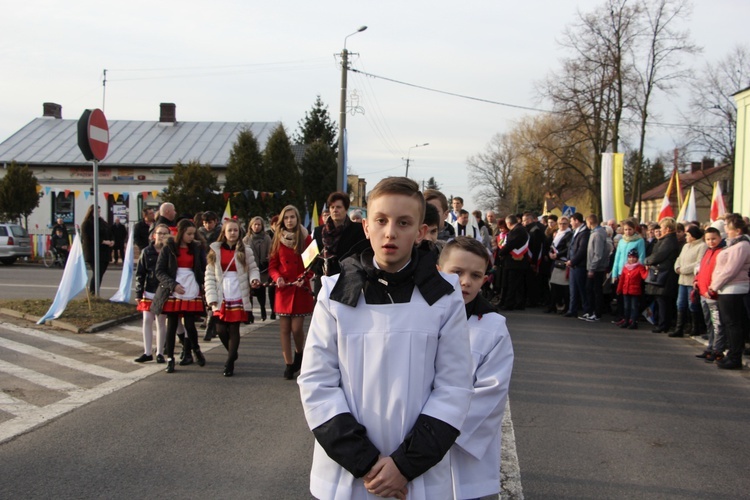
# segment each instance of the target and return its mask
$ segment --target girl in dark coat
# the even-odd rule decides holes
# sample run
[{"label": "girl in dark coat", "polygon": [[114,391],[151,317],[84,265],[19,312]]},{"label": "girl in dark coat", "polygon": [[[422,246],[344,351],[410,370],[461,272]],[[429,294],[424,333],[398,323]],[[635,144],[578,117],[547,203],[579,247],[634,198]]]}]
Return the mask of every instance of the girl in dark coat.
[{"label": "girl in dark coat", "polygon": [[159,286],[159,282],[156,276],[156,268],[159,255],[171,234],[168,226],[159,223],[153,234],[154,242],[144,248],[140,255],[136,271],[136,282],[135,289],[138,306],[137,310],[143,312],[143,324],[142,329],[143,335],[144,353],[134,361],[141,363],[153,360],[152,350],[153,346],[153,325],[156,321],[157,339],[157,363],[165,363],[163,353],[166,336],[166,318],[164,314],[155,315],[151,310],[152,301]]},{"label": "girl in dark coat", "polygon": [[[114,241],[109,224],[99,216],[99,207],[97,207],[97,220],[99,228],[99,283],[101,287],[103,276],[107,269],[110,260],[111,250],[114,245]],[[82,248],[85,261],[95,273],[94,226],[95,223],[93,214],[94,208],[94,204],[88,208],[81,225],[81,230]],[[92,295],[95,293],[95,276],[92,275],[89,285],[89,289]]]},{"label": "girl in dark coat", "polygon": [[659,273],[666,273],[667,276],[663,286],[647,282],[645,289],[646,294],[654,297],[657,308],[657,315],[656,326],[651,332],[658,333],[666,332],[670,327],[676,302],[678,287],[678,276],[673,269],[680,252],[680,248],[675,231],[676,225],[674,218],[668,217],[661,220],[659,224],[661,231],[656,233],[658,238],[654,244],[652,253],[647,257],[644,263],[648,268],[655,267]]},{"label": "girl in dark coat", "polygon": [[174,352],[176,332],[181,316],[187,333],[184,346],[186,353],[180,364],[182,366],[191,364],[194,360],[190,352],[191,347],[200,367],[205,365],[205,359],[199,348],[195,317],[205,315],[205,310],[202,295],[206,265],[206,254],[201,244],[195,241],[196,226],[187,218],[178,222],[176,238],[170,238],[159,256],[156,273],[160,286],[154,298],[151,309],[154,314],[166,313],[167,317],[167,373],[172,373],[175,368]]}]

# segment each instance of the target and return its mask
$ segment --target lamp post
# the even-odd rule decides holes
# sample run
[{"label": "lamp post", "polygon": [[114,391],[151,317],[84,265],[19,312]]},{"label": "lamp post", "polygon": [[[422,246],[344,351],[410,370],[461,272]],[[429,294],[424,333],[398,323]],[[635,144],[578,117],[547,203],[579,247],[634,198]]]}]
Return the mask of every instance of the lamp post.
[{"label": "lamp post", "polygon": [[419,144],[409,147],[406,159],[405,158],[406,164],[405,177],[408,177],[408,174],[410,162],[410,153],[411,149],[426,146],[430,145],[428,144],[430,143],[426,143],[422,144]]},{"label": "lamp post", "polygon": [[340,103],[339,129],[338,144],[337,169],[337,190],[346,192],[345,186],[344,173],[345,168],[344,139],[346,127],[346,101],[347,83],[348,61],[348,52],[346,48],[346,42],[349,37],[366,30],[368,26],[361,26],[358,30],[348,35],[344,39],[344,47],[341,54],[342,60],[341,86]]}]

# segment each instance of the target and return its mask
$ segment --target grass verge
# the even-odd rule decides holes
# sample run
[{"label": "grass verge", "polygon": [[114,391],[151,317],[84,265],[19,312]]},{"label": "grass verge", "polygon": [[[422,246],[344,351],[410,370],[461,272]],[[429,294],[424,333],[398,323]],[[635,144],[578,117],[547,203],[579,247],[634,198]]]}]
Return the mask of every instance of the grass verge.
[{"label": "grass verge", "polygon": [[[96,324],[132,315],[136,312],[136,305],[132,304],[117,303],[102,299],[92,299],[90,310],[87,299],[70,301],[62,315],[58,319],[84,329]],[[52,299],[25,299],[21,300],[0,300],[0,308],[5,308],[31,315],[37,317],[42,317],[49,309],[52,303]]]}]

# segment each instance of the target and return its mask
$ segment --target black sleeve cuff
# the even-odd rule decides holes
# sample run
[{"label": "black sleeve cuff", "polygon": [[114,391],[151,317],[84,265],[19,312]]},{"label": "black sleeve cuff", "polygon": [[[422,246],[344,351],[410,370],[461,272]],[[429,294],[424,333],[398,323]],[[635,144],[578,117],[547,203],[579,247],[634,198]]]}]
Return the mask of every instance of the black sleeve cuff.
[{"label": "black sleeve cuff", "polygon": [[391,456],[401,473],[410,481],[419,476],[441,461],[458,437],[460,432],[449,424],[428,415],[420,414],[414,426],[400,446]]},{"label": "black sleeve cuff", "polygon": [[375,464],[379,458],[380,452],[367,437],[365,427],[358,423],[351,413],[343,413],[336,416],[316,428],[312,431],[316,439],[326,452],[328,456],[351,473],[354,477],[359,478],[365,475]]}]

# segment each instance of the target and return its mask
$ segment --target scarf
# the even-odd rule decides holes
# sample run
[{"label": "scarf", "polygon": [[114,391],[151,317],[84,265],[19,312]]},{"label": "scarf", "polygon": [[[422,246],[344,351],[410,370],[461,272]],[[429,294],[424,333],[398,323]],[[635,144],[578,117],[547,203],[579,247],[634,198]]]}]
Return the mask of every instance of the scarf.
[{"label": "scarf", "polygon": [[287,247],[296,251],[298,242],[297,237],[297,231],[289,231],[282,227],[280,230],[280,243]]},{"label": "scarf", "polygon": [[570,232],[572,230],[569,228],[567,228],[563,230],[558,230],[554,237],[552,245],[556,248],[557,248],[560,242],[566,234]]},{"label": "scarf", "polygon": [[642,239],[641,235],[637,233],[634,233],[634,234],[630,236],[622,235],[622,240],[626,242],[630,242],[635,241]]},{"label": "scarf", "polygon": [[326,258],[335,257],[339,241],[343,233],[351,223],[351,219],[347,215],[340,226],[336,226],[332,218],[329,217],[322,229],[322,240],[324,248],[324,254]]},{"label": "scarf", "polygon": [[738,243],[743,241],[750,242],[750,238],[746,235],[742,234],[737,237],[733,239],[727,239],[726,247],[730,247]]}]

